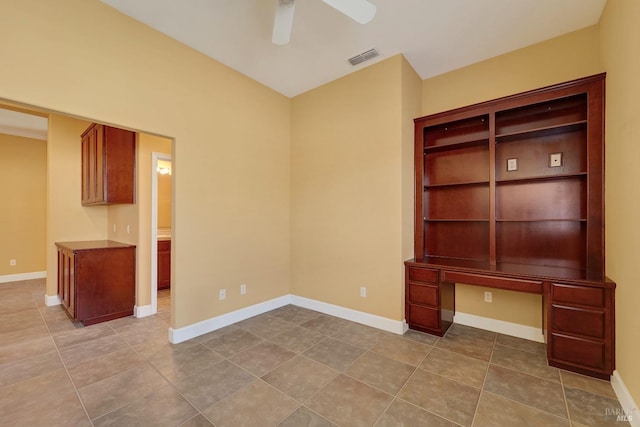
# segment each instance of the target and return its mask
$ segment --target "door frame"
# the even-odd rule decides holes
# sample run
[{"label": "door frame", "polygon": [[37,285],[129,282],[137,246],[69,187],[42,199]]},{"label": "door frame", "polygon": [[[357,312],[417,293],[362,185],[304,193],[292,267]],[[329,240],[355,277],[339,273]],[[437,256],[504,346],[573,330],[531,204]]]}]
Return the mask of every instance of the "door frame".
[{"label": "door frame", "polygon": [[[159,160],[172,162],[172,155],[158,152],[151,152],[152,159],[151,176],[151,231],[150,235],[151,255],[150,287],[151,303],[151,314],[157,313],[157,239],[158,217],[158,174],[157,169]],[[173,193],[172,195],[172,205],[173,203]],[[173,228],[172,230],[172,240],[173,238]]]}]

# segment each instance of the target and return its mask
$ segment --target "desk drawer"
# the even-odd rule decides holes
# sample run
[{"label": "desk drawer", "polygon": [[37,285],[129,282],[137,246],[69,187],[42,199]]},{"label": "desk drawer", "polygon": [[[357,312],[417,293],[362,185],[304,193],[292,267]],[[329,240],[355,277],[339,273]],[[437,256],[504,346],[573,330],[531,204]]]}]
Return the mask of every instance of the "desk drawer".
[{"label": "desk drawer", "polygon": [[604,372],[607,368],[605,354],[606,348],[604,343],[600,342],[571,337],[553,333],[551,340],[551,358],[556,361],[593,369]]},{"label": "desk drawer", "polygon": [[409,286],[409,302],[412,304],[417,304],[428,305],[437,307],[438,303],[438,286],[425,285],[410,283]]},{"label": "desk drawer", "polygon": [[563,332],[595,338],[605,339],[605,312],[596,310],[585,310],[571,307],[555,305],[552,305],[552,321],[551,325],[554,332]]},{"label": "desk drawer", "polygon": [[440,310],[435,308],[431,308],[409,304],[408,306],[407,321],[409,324],[423,328],[434,330],[439,330]]},{"label": "desk drawer", "polygon": [[438,283],[438,271],[424,268],[408,267],[408,275],[409,281],[415,282],[432,283]]},{"label": "desk drawer", "polygon": [[511,278],[460,272],[450,271],[443,271],[442,276],[442,280],[446,282],[485,286],[490,287],[531,293],[542,294],[542,282],[529,280]]},{"label": "desk drawer", "polygon": [[587,306],[602,308],[605,306],[605,289],[602,288],[554,283],[552,286],[552,293],[551,298],[553,302],[582,305]]}]

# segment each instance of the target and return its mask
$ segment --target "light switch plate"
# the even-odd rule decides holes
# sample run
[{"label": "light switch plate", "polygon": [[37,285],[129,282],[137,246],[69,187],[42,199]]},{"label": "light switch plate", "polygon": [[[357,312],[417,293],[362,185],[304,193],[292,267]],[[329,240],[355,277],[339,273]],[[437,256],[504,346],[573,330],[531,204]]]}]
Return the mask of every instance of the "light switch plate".
[{"label": "light switch plate", "polygon": [[518,169],[517,158],[510,158],[512,159],[507,159],[507,171],[517,171]]},{"label": "light switch plate", "polygon": [[558,167],[562,166],[562,153],[551,153],[549,157],[549,166],[552,167]]}]

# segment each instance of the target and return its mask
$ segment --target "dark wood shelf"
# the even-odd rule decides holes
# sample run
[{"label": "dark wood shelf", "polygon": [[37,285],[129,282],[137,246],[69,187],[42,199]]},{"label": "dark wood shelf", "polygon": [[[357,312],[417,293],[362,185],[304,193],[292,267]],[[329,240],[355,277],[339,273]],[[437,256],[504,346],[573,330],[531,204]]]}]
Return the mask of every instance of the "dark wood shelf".
[{"label": "dark wood shelf", "polygon": [[496,135],[496,142],[499,143],[516,142],[524,139],[544,137],[586,129],[588,121],[584,120],[563,124],[543,127],[521,131]]},{"label": "dark wood shelf", "polygon": [[538,219],[496,219],[496,222],[587,222],[587,218],[573,219],[563,219],[543,218]]},{"label": "dark wood shelf", "polygon": [[474,218],[470,219],[459,219],[447,218],[441,219],[425,218],[424,221],[427,222],[488,222],[491,220],[487,219],[478,219]]},{"label": "dark wood shelf", "polygon": [[490,185],[488,180],[483,180],[481,181],[473,181],[463,182],[451,183],[433,184],[425,185],[424,190],[443,188],[451,187],[474,186]]},{"label": "dark wood shelf", "polygon": [[461,149],[486,145],[488,150],[489,140],[489,136],[478,139],[475,138],[471,140],[467,140],[460,138],[462,140],[444,144],[439,145],[429,146],[424,147],[424,153],[427,154],[445,151],[452,150]]},{"label": "dark wood shelf", "polygon": [[581,173],[563,174],[550,175],[540,176],[529,176],[516,178],[506,179],[502,179],[496,180],[496,185],[504,185],[536,182],[558,180],[575,179],[579,179],[584,178],[588,176],[587,172],[579,172]]}]

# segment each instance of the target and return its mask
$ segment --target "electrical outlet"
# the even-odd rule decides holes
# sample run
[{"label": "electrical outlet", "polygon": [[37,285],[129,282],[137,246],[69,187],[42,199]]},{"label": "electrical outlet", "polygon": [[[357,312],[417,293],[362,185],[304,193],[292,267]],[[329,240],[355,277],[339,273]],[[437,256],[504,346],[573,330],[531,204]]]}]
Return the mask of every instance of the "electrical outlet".
[{"label": "electrical outlet", "polygon": [[486,291],[485,293],[484,291],[484,301],[487,302],[491,303],[492,301],[492,292],[490,292]]},{"label": "electrical outlet", "polygon": [[366,287],[360,287],[360,297],[361,297],[365,298],[367,295],[367,291]]},{"label": "electrical outlet", "polygon": [[226,298],[226,291],[225,289],[221,289],[219,292],[219,300],[225,300]]},{"label": "electrical outlet", "polygon": [[549,166],[552,167],[558,167],[562,166],[562,153],[551,153],[549,157]]},{"label": "electrical outlet", "polygon": [[128,225],[127,224],[126,229],[127,234],[130,234],[130,225]]},{"label": "electrical outlet", "polygon": [[12,266],[16,266],[16,262],[17,263],[15,259],[11,259],[9,263],[11,267]]},{"label": "electrical outlet", "polygon": [[116,233],[117,227],[115,223],[113,225],[113,232]]},{"label": "electrical outlet", "polygon": [[245,295],[246,293],[246,284],[241,284],[240,287],[240,293],[241,295]]}]

